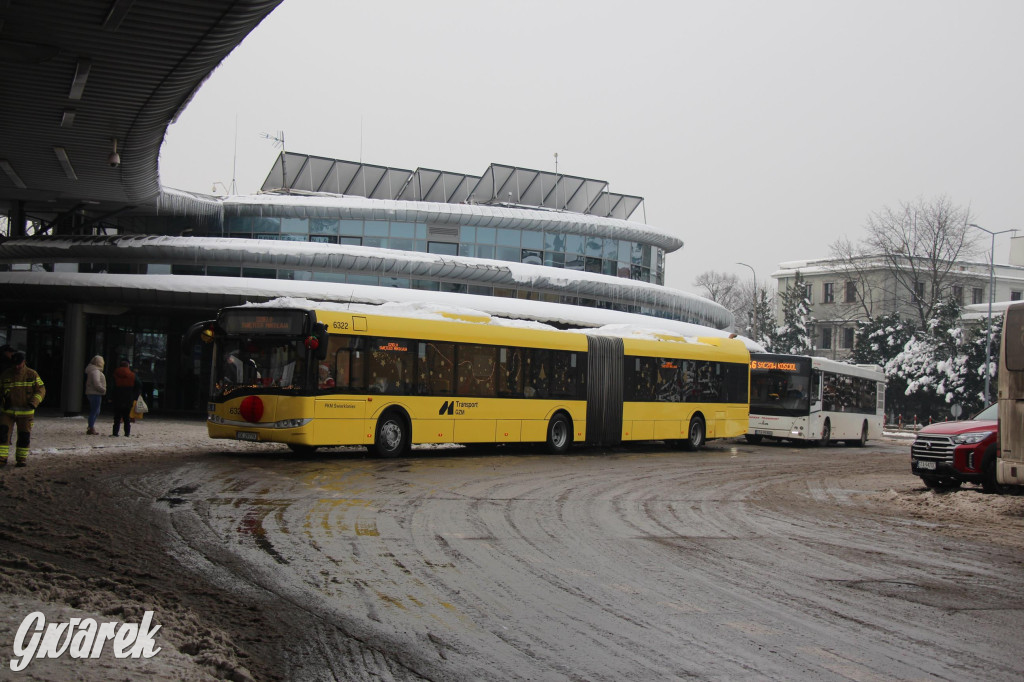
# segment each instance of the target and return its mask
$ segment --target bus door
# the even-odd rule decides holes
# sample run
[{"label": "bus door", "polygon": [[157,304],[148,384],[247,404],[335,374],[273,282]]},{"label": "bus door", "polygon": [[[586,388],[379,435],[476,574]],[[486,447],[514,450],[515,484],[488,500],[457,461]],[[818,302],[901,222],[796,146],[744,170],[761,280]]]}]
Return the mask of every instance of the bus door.
[{"label": "bus door", "polygon": [[810,413],[820,412],[822,408],[822,371],[817,369],[812,369],[811,374],[810,397]]}]

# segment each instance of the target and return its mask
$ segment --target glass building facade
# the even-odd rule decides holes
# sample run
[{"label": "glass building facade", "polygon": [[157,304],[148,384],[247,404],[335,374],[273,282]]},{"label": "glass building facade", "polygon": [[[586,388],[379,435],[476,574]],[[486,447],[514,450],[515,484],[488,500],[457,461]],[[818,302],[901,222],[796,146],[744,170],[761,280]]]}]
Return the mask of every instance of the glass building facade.
[{"label": "glass building facade", "polygon": [[[427,223],[372,220],[251,216],[225,217],[225,235],[231,237],[336,244],[371,247],[540,265],[613,276],[656,284],[664,284],[665,250],[647,243],[602,236],[567,233],[563,231],[481,226],[469,224],[450,227],[442,235],[437,228],[430,229]],[[249,269],[245,274],[238,268],[230,272],[205,272],[212,274],[290,279],[305,278],[302,274],[287,270]],[[343,276],[333,275],[335,281],[388,286],[406,286],[410,284],[362,275]],[[173,271],[182,274],[202,274],[182,265]],[[317,279],[328,273],[315,273],[310,276]]]}]

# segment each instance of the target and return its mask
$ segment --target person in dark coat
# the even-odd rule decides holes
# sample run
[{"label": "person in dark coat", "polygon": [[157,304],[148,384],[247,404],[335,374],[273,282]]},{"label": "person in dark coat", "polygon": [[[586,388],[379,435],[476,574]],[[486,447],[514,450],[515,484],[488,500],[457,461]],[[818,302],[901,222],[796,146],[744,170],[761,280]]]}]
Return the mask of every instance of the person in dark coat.
[{"label": "person in dark coat", "polygon": [[112,398],[114,417],[112,437],[119,436],[120,427],[122,422],[124,423],[124,437],[130,436],[131,424],[130,412],[138,397],[139,393],[137,386],[135,373],[131,369],[128,360],[122,360],[113,374],[114,386],[112,393]]}]

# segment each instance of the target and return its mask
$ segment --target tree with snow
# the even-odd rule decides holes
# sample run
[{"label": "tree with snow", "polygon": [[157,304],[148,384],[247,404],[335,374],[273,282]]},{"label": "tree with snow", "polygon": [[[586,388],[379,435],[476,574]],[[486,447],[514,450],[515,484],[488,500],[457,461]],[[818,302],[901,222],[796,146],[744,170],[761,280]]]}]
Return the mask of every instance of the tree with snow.
[{"label": "tree with snow", "polygon": [[810,301],[807,295],[807,287],[801,274],[798,270],[788,289],[780,293],[783,317],[783,324],[776,328],[771,347],[772,352],[790,354],[798,354],[805,355],[809,354],[813,346],[813,341],[811,333]]},{"label": "tree with snow", "polygon": [[[947,416],[952,405],[959,404],[966,415],[974,414],[988,403],[984,395],[985,351],[987,326],[973,329],[966,328],[961,318],[959,306],[951,299],[936,304],[934,317],[930,319],[927,328],[916,332],[904,345],[902,350],[885,363],[886,376],[905,383],[904,393],[922,421],[927,417],[942,418]],[[998,344],[996,340],[989,372],[995,377]],[[997,332],[993,330],[994,338],[998,339]]]},{"label": "tree with snow", "polygon": [[[903,351],[906,345],[914,336],[915,329],[912,323],[901,319],[899,314],[894,312],[858,323],[855,333],[855,342],[850,361],[857,364],[873,364],[884,368]],[[887,413],[894,415],[911,415],[915,412],[906,395],[907,381],[900,375],[887,373],[887,380],[885,401]]]}]

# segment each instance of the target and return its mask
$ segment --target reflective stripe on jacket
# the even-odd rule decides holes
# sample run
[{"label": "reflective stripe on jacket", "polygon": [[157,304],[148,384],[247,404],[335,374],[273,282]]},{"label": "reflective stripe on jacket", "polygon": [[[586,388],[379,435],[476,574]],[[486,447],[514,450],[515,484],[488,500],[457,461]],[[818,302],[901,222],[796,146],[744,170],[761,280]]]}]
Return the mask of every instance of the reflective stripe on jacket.
[{"label": "reflective stripe on jacket", "polygon": [[0,396],[2,396],[3,410],[6,414],[14,416],[31,416],[45,397],[45,386],[37,372],[26,366],[9,368],[0,377]]}]

